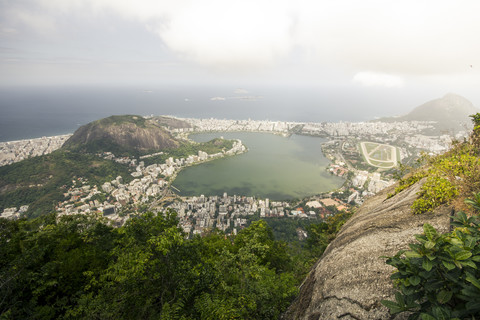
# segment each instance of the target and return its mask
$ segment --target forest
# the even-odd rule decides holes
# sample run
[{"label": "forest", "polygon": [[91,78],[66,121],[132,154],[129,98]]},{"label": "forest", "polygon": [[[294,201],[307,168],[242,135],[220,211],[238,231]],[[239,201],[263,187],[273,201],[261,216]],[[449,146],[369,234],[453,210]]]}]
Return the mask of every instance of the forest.
[{"label": "forest", "polygon": [[132,217],[124,226],[117,228],[110,227],[101,215],[75,215],[58,217],[54,214],[43,215],[37,218],[14,220],[0,219],[0,319],[241,319],[277,319],[295,297],[301,282],[313,264],[350,214],[343,213],[317,224],[307,226],[309,237],[303,244],[276,240],[271,227],[263,220],[254,221],[234,237],[213,229],[202,237],[198,236],[188,240],[179,226],[176,212],[170,210],[163,214],[146,213]]}]

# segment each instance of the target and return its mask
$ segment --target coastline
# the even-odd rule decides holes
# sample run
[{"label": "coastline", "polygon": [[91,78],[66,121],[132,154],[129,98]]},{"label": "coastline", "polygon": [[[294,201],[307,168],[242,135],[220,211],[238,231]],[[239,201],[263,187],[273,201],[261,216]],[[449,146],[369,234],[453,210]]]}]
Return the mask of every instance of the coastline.
[{"label": "coastline", "polygon": [[67,134],[56,135],[50,136],[44,136],[33,138],[22,139],[16,140],[0,141],[0,146],[6,144],[6,145],[11,144],[21,143],[30,142],[34,142],[43,140],[56,139],[66,137],[68,138],[73,135],[73,133],[69,133]]},{"label": "coastline", "polygon": [[45,136],[39,138],[31,139],[16,140],[4,142],[0,142],[0,166],[8,165],[17,162],[33,157],[48,154],[60,148],[73,134],[68,134],[64,135],[59,135],[47,137]]}]

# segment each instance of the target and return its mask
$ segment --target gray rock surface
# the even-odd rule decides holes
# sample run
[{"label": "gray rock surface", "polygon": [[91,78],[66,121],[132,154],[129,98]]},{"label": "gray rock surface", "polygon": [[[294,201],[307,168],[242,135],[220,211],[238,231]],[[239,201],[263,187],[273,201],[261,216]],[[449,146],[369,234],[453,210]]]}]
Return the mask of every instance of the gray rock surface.
[{"label": "gray rock surface", "polygon": [[384,299],[394,300],[394,288],[389,277],[395,269],[385,263],[385,259],[380,256],[394,256],[399,249],[408,249],[408,243],[415,241],[414,235],[423,233],[423,223],[428,223],[432,225],[440,232],[448,232],[452,208],[444,206],[439,208],[432,214],[413,215],[410,207],[416,198],[421,184],[418,183],[387,200],[387,194],[393,191],[394,186],[383,191],[365,202],[342,228],[335,240],[331,242],[322,256],[317,262],[300,288],[300,294],[283,316],[284,319],[405,319],[405,315],[393,317],[389,314],[388,309],[379,302]]},{"label": "gray rock surface", "polygon": [[169,148],[177,148],[179,143],[165,128],[159,125],[155,121],[145,119],[141,116],[129,115],[113,116],[94,121],[82,126],[65,142],[64,147],[69,148],[77,148],[92,153],[109,151],[115,153],[118,151],[123,152],[127,152],[135,150],[140,152],[153,151],[158,151]]}]

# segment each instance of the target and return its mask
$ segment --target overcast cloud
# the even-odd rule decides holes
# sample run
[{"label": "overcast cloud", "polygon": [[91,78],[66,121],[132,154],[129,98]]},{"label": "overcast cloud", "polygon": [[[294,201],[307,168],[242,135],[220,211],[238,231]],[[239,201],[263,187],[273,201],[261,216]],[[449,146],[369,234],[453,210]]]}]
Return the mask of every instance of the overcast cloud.
[{"label": "overcast cloud", "polygon": [[219,0],[190,1],[186,0],[0,0],[0,84],[15,84],[154,83],[217,83],[224,82],[289,84],[302,85],[337,85],[374,86],[394,89],[421,84],[444,87],[446,91],[464,88],[471,91],[480,85],[480,18],[480,1],[476,0],[414,0],[391,1],[385,0],[340,0],[332,1],[298,0],[245,0],[241,1]]}]

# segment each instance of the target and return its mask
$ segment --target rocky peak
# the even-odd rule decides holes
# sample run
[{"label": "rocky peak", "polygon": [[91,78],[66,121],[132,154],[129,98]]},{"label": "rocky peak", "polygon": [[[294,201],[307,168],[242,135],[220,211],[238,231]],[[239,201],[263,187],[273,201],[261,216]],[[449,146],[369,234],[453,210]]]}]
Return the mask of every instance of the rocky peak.
[{"label": "rocky peak", "polygon": [[113,116],[92,122],[79,128],[73,135],[64,145],[67,148],[73,148],[93,153],[109,151],[115,154],[121,154],[135,152],[159,151],[168,148],[176,148],[179,144],[168,131],[151,120],[145,119],[143,117],[134,115],[127,115],[123,116]]}]

